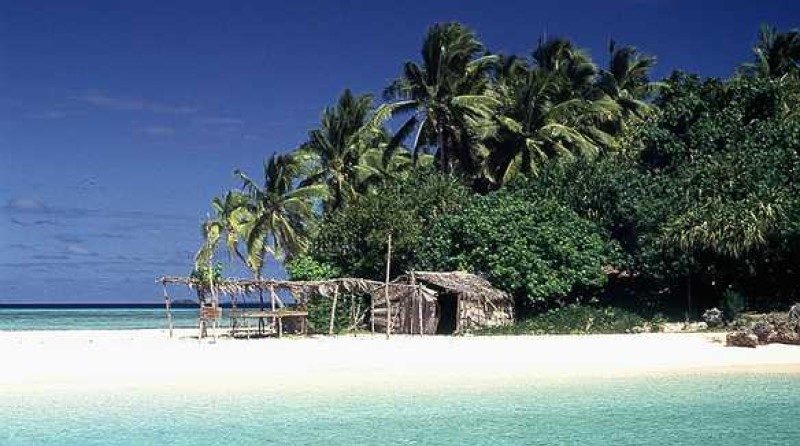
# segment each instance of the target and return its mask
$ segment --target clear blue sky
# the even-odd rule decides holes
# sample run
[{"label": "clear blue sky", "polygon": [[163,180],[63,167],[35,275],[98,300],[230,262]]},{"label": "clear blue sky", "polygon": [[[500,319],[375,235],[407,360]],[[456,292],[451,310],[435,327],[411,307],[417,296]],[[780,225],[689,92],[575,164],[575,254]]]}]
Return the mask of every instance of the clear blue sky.
[{"label": "clear blue sky", "polygon": [[[677,68],[723,78],[749,57],[759,24],[765,21],[784,29],[800,25],[800,1],[674,1],[666,0],[572,1],[369,1],[225,2],[114,1],[80,2],[3,1],[0,16],[0,302],[156,302],[160,292],[152,283],[157,275],[187,273],[200,237],[199,226],[211,197],[236,184],[231,173],[237,166],[256,174],[265,155],[295,147],[318,118],[320,110],[346,87],[376,94],[398,73],[403,61],[416,58],[425,28],[437,21],[461,21],[474,29],[493,52],[528,53],[541,34],[566,36],[586,48],[603,64],[607,39],[612,38],[659,57],[658,77]],[[270,274],[281,274],[271,265]]]}]

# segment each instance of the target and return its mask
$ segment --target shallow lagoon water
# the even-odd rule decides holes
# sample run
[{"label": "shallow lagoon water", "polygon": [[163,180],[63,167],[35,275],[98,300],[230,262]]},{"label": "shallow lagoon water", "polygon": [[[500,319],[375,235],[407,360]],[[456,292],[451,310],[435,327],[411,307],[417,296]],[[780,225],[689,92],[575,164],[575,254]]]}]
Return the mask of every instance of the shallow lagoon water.
[{"label": "shallow lagoon water", "polygon": [[[167,327],[165,308],[53,308],[43,307],[41,308],[0,308],[0,330],[86,330],[129,329],[154,329]],[[178,327],[195,327],[198,313],[197,308],[176,308],[172,310],[174,325]]]},{"label": "shallow lagoon water", "polygon": [[0,394],[0,444],[8,446],[48,444],[63,445],[204,445],[208,444],[265,445],[301,444],[314,445],[406,444],[425,445],[476,444],[496,445],[547,444],[616,445],[800,445],[800,375],[716,375],[704,376],[549,381],[521,386],[500,383],[493,389],[427,389],[423,391],[374,389],[351,392],[278,394],[259,390],[224,392],[130,390],[109,392],[50,392],[38,391]]}]

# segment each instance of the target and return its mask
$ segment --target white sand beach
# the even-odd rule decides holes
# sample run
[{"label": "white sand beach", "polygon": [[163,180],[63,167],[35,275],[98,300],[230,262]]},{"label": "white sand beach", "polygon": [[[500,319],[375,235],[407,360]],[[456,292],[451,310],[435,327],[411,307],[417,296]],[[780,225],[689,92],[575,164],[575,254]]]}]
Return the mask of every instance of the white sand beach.
[{"label": "white sand beach", "polygon": [[136,388],[228,390],[262,387],[291,391],[357,388],[380,386],[384,388],[462,386],[479,388],[529,382],[533,380],[677,374],[735,373],[800,373],[800,346],[768,345],[753,349],[724,347],[721,334],[650,334],[571,336],[443,337],[395,336],[388,340],[380,336],[351,336],[238,340],[220,338],[215,343],[194,339],[195,331],[181,331],[171,340],[164,330],[128,330],[124,331],[32,331],[0,332],[0,356],[4,359],[0,372],[0,392],[7,391],[90,388]]}]

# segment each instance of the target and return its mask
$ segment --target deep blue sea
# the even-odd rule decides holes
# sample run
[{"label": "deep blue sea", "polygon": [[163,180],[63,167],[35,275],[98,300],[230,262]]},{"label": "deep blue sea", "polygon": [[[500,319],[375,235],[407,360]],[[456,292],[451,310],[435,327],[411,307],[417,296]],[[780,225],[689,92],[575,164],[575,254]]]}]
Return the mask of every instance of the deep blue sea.
[{"label": "deep blue sea", "polygon": [[491,391],[430,390],[416,394],[410,391],[333,394],[218,393],[156,393],[132,390],[121,393],[0,393],[0,444],[7,446],[38,445],[86,446],[91,445],[397,445],[668,445],[800,445],[800,376],[721,376],[706,377],[613,379],[544,383]]}]

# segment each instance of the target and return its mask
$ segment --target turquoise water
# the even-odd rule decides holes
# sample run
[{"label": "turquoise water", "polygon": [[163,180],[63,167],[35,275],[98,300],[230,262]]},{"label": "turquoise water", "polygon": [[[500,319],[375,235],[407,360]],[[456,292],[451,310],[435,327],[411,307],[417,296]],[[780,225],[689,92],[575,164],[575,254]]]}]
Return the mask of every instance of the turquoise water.
[{"label": "turquoise water", "polygon": [[0,445],[9,446],[49,444],[69,446],[102,445],[363,445],[374,444],[429,445],[684,445],[800,445],[800,376],[718,376],[648,379],[589,380],[572,383],[545,383],[490,392],[451,391],[317,395],[281,395],[240,392],[229,395],[131,392],[119,393],[53,393],[0,394]]},{"label": "turquoise water", "polygon": [[[0,330],[65,330],[98,329],[136,329],[163,328],[167,327],[165,308],[0,308]],[[180,308],[172,310],[175,326],[195,327],[197,323],[198,310],[194,308]]]}]

